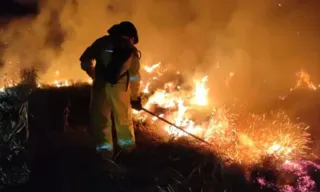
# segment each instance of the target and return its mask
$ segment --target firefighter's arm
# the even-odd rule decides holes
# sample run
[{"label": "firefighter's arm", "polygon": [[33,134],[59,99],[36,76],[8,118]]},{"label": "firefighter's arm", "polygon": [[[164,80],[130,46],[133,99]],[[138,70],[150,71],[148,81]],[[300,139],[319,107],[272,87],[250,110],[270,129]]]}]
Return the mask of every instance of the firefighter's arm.
[{"label": "firefighter's arm", "polygon": [[140,69],[140,60],[138,56],[136,55],[135,54],[132,58],[131,65],[129,70],[130,76],[130,78],[131,100],[136,100],[139,98],[140,94],[140,84],[141,80]]},{"label": "firefighter's arm", "polygon": [[81,69],[85,71],[93,80],[94,78],[94,59],[95,59],[98,47],[98,40],[96,41],[84,51],[80,58],[81,65]]}]

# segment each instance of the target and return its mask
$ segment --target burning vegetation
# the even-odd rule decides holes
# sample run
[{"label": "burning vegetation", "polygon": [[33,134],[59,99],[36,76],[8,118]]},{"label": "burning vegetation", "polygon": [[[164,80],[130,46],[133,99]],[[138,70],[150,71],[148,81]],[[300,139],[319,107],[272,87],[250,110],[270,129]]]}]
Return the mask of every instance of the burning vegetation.
[{"label": "burning vegetation", "polygon": [[[149,87],[164,73],[165,69],[157,68],[159,64],[153,66],[145,68],[148,73],[158,74],[158,77],[154,75],[152,79],[147,81],[144,93],[153,93],[148,99],[145,108],[152,110],[160,111],[159,116],[167,119],[188,132],[198,136],[211,143],[211,149],[238,163],[245,164],[250,164],[259,163],[265,156],[273,156],[282,161],[305,157],[310,139],[307,131],[308,126],[302,123],[298,123],[292,122],[284,112],[280,112],[269,114],[258,115],[252,114],[247,115],[243,114],[237,114],[226,107],[217,107],[210,105],[210,98],[206,84],[208,76],[195,80],[191,90],[186,90],[178,81],[166,82],[163,87],[158,87],[154,90],[150,92]],[[171,136],[178,137],[189,136],[175,128],[165,124],[155,117],[151,119],[151,123],[160,127]],[[137,119],[147,119],[147,114],[134,112]],[[181,75],[178,71],[176,75]],[[206,117],[201,119],[200,117]]]},{"label": "burning vegetation", "polygon": [[[298,159],[307,157],[309,148],[310,136],[308,132],[308,125],[294,122],[283,112],[274,112],[267,114],[240,114],[227,107],[219,107],[212,105],[206,84],[209,77],[205,76],[198,79],[194,79],[194,85],[186,85],[182,83],[183,76],[179,71],[174,73],[170,72],[165,68],[161,68],[161,63],[157,63],[153,65],[143,67],[142,91],[145,102],[144,107],[149,110],[155,111],[157,115],[168,120],[186,131],[199,137],[212,144],[209,148],[219,153],[229,160],[242,164],[248,165],[259,163],[265,156],[272,156],[277,159],[283,161]],[[139,112],[133,110],[134,118],[137,121],[145,121],[157,127],[155,131],[161,131],[165,134],[164,137],[189,137],[187,134],[163,122],[156,117],[151,117],[143,111]],[[57,79],[51,82],[38,84],[38,88],[51,86],[58,87],[66,87],[81,83],[90,84],[93,80],[79,82],[59,79],[60,72],[56,70]],[[294,89],[301,87],[305,83],[307,87],[314,90],[315,87],[311,81],[307,73],[303,72],[297,73],[299,78]],[[166,73],[171,75],[169,82],[164,79],[168,77]]]},{"label": "burning vegetation", "polygon": [[[272,165],[274,170],[284,170],[296,172],[297,177],[304,180],[300,182],[298,187],[302,187],[312,190],[316,188],[315,183],[302,168],[298,170],[297,166],[307,165],[310,166],[319,166],[307,161],[302,161],[300,165],[300,160],[310,158],[310,152],[309,145],[311,138],[306,124],[293,121],[283,112],[273,112],[262,114],[239,113],[234,110],[235,106],[231,107],[223,106],[213,106],[207,85],[207,81],[211,77],[205,76],[193,80],[193,84],[184,83],[183,73],[170,71],[164,67],[162,68],[161,63],[157,63],[153,65],[143,67],[142,82],[141,81],[145,108],[156,113],[158,116],[166,119],[188,132],[201,138],[209,144],[198,142],[187,134],[142,111],[138,112],[133,110],[135,123],[144,124],[148,127],[151,127],[151,131],[160,135],[165,140],[177,140],[185,138],[195,145],[219,155],[227,164],[239,164],[250,169],[255,166],[264,164],[266,158],[271,158],[274,163]],[[58,79],[60,74],[57,70],[56,74],[57,78],[50,83],[46,83],[36,84],[39,89],[47,87],[61,87],[76,86],[76,84],[91,84],[90,80],[77,82],[68,80]],[[278,185],[273,182],[257,176],[254,179],[263,186],[280,189],[284,191],[289,191],[294,186],[282,184]],[[309,89],[315,90],[313,85],[307,73],[299,73],[297,84],[294,89],[302,87],[304,82]]]},{"label": "burning vegetation", "polygon": [[[320,189],[313,174],[319,170],[319,164],[306,160],[315,156],[310,146],[314,139],[308,124],[303,123],[281,110],[270,111],[266,110],[262,113],[248,112],[232,98],[233,103],[218,104],[216,97],[221,90],[210,85],[210,81],[214,79],[222,83],[230,92],[234,91],[245,97],[254,105],[263,105],[262,100],[254,101],[250,96],[256,93],[276,92],[284,88],[284,96],[279,96],[281,101],[286,100],[290,94],[304,88],[315,92],[320,88],[306,71],[316,71],[319,60],[315,50],[319,50],[318,32],[314,32],[318,22],[313,12],[319,13],[314,0],[305,3],[277,1],[189,1],[146,1],[142,4],[134,0],[128,0],[127,4],[103,0],[87,1],[84,7],[80,1],[43,1],[39,5],[39,15],[12,20],[0,32],[1,78],[3,86],[11,89],[0,88],[2,114],[0,120],[8,124],[2,133],[10,136],[3,140],[1,148],[9,143],[13,153],[23,149],[12,135],[23,126],[27,126],[25,119],[10,115],[10,113],[25,113],[27,105],[22,105],[19,110],[20,102],[9,110],[4,110],[11,101],[3,98],[16,98],[15,88],[22,83],[3,73],[12,73],[21,68],[36,68],[46,74],[31,86],[38,90],[54,89],[64,90],[82,85],[90,85],[93,80],[85,78],[85,73],[81,73],[77,63],[79,55],[97,37],[105,33],[108,26],[122,19],[130,19],[137,24],[141,38],[140,47],[143,53],[144,63],[152,63],[156,60],[175,63],[179,71],[167,67],[161,63],[146,65],[142,68],[142,89],[145,108],[209,143],[198,142],[187,134],[142,111],[132,111],[135,122],[140,131],[157,134],[169,144],[162,148],[159,153],[170,151],[170,161],[154,152],[144,151],[154,161],[160,160],[169,164],[185,164],[185,174],[173,171],[174,167],[167,168],[175,185],[157,186],[157,191],[192,190],[187,187],[182,189],[178,187],[192,180],[193,175],[203,181],[197,182],[196,191],[202,191],[204,185],[209,191],[214,188],[205,184],[212,182],[218,191],[227,191],[227,187],[219,185],[225,178],[220,176],[229,172],[228,166],[236,164],[245,170],[239,174],[246,177],[246,182],[258,184],[259,188],[265,188],[287,192],[295,191],[312,192]],[[211,162],[194,168],[182,158],[172,158],[181,148],[171,146],[171,141],[178,143],[185,141],[200,151],[205,150],[206,155],[202,156],[195,151],[189,152],[197,155],[196,161]],[[296,73],[298,79],[296,85],[289,89],[292,74],[300,68],[302,63],[304,69]],[[282,177],[290,175],[289,179],[272,180],[268,176],[271,171]],[[9,183],[16,178],[1,173],[2,181]],[[194,76],[194,70],[204,69],[205,74]],[[26,176],[28,169],[22,165],[23,171]],[[137,154],[138,161],[145,154]],[[220,69],[217,74],[213,74],[214,69]],[[4,119],[5,115],[14,120]],[[266,159],[272,161],[265,165]],[[296,5],[299,11],[293,11]],[[233,186],[229,191],[238,188]],[[24,97],[21,102],[27,102]],[[157,161],[152,168],[157,167]],[[150,179],[146,173],[145,179]],[[188,156],[189,151],[183,155]],[[205,178],[200,175],[209,176]]]}]

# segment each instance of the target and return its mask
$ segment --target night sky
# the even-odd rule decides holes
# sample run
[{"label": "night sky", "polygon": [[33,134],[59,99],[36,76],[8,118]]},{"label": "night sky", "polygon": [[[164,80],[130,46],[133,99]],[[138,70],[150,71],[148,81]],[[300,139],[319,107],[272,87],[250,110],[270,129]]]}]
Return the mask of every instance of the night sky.
[{"label": "night sky", "polygon": [[29,1],[27,0],[22,0],[18,1],[12,0],[3,0],[2,2],[1,0],[0,11],[0,17],[19,17],[31,14],[37,14],[38,10],[37,3],[35,2],[25,3]]},{"label": "night sky", "polygon": [[[85,9],[70,7],[70,13],[76,12],[71,18],[76,25],[71,28],[68,24],[69,17],[59,21],[58,17],[65,8],[49,9],[41,9],[41,13],[49,13],[50,21],[56,21],[50,27],[42,26],[47,35],[43,35],[43,39],[29,40],[33,42],[38,41],[39,46],[28,50],[28,54],[24,48],[20,48],[20,41],[27,39],[27,35],[17,38],[12,49],[14,54],[22,52],[22,59],[26,54],[43,56],[37,52],[39,48],[43,51],[43,45],[50,48],[59,48],[68,44],[70,49],[63,52],[61,58],[66,57],[68,61],[74,61],[73,65],[78,67],[76,62],[82,50],[93,40],[98,37],[94,31],[105,32],[110,25],[106,22],[110,17],[125,12],[129,14],[141,16],[136,20],[141,34],[141,40],[140,47],[146,59],[149,55],[163,62],[188,65],[187,69],[191,70],[195,65],[207,73],[208,65],[197,65],[207,58],[214,60],[214,54],[209,51],[221,49],[217,60],[227,58],[225,64],[226,68],[225,72],[236,71],[237,75],[243,73],[240,79],[246,79],[246,87],[261,87],[260,83],[269,77],[270,89],[283,86],[286,90],[296,82],[295,72],[303,67],[312,77],[315,82],[320,82],[320,26],[320,0],[244,0],[240,1],[234,0],[213,0],[211,17],[192,23],[194,18],[186,2],[193,6],[199,5],[187,0],[149,0],[151,7],[144,7],[139,3],[131,4],[135,0],[112,1],[111,9],[103,9],[104,4],[97,0],[75,0],[79,6],[84,6],[84,2],[99,10],[93,11],[89,8]],[[26,15],[36,15],[39,11],[35,0],[2,0],[0,6],[0,18],[9,18],[22,17]],[[200,15],[204,9],[200,6],[192,10]],[[98,12],[105,17],[98,18],[94,12]],[[146,21],[145,16],[152,22],[145,26]],[[96,22],[81,23],[87,20],[94,21]],[[184,19],[180,19],[178,15],[183,15]],[[285,78],[289,80],[281,85]],[[61,2],[67,0],[51,0]],[[260,8],[266,4],[267,8]],[[65,34],[64,38],[57,38]],[[219,73],[211,76],[217,77]],[[170,10],[166,14],[164,10]],[[61,50],[55,51],[60,54]],[[40,34],[35,33],[34,37]]]}]

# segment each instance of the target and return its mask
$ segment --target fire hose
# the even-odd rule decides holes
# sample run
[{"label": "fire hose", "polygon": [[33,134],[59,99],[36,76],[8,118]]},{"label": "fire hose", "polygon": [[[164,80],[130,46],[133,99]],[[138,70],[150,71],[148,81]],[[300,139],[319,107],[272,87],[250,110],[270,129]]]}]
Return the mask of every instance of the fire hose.
[{"label": "fire hose", "polygon": [[167,120],[161,117],[153,112],[150,111],[144,108],[142,108],[142,110],[151,115],[156,117],[166,123],[185,133],[190,136],[200,141],[209,145],[213,145],[212,144],[197,136],[193,134],[186,131],[182,128]]}]

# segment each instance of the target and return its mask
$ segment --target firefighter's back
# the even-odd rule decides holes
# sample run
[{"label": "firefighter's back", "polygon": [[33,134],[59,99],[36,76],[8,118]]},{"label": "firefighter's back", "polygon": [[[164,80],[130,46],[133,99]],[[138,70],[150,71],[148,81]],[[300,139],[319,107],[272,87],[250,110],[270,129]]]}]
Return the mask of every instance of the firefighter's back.
[{"label": "firefighter's back", "polygon": [[125,88],[128,83],[128,77],[126,73],[130,68],[130,65],[132,61],[132,56],[135,49],[131,44],[129,40],[121,37],[103,36],[96,41],[98,49],[96,53],[95,79],[96,83],[103,84],[108,84],[113,86],[111,87],[117,87],[121,88],[121,87]]}]

